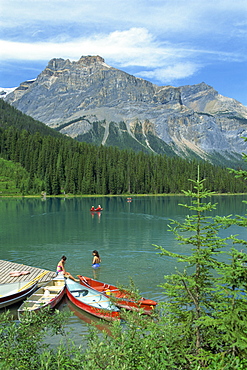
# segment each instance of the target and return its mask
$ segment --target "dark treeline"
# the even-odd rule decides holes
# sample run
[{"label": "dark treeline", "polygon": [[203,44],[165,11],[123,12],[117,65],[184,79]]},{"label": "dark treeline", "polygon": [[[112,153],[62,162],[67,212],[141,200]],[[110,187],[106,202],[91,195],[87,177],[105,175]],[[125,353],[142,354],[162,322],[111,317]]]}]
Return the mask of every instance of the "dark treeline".
[{"label": "dark treeline", "polygon": [[[181,189],[188,189],[190,185],[189,179],[196,179],[198,162],[185,160],[178,157],[168,157],[164,155],[146,154],[142,152],[136,153],[129,150],[121,150],[116,147],[95,146],[90,144],[77,142],[60,134],[58,135],[51,129],[40,123],[37,127],[35,121],[16,110],[5,103],[0,103],[0,156],[4,159],[19,163],[30,174],[25,184],[19,184],[22,193],[31,194],[37,194],[43,191],[50,195],[57,195],[65,192],[77,195],[82,194],[144,194],[181,193]],[[212,165],[207,162],[200,162],[200,169],[201,177],[206,179],[205,185],[209,190],[221,193],[236,193],[247,192],[247,187],[244,181],[240,179],[235,179],[234,175],[230,174],[227,169]],[[27,126],[24,125],[27,118]],[[50,132],[55,133],[51,137]]]},{"label": "dark treeline", "polygon": [[[180,158],[172,158],[162,155],[152,155],[125,150],[121,150],[115,147],[98,147],[84,143],[80,143],[72,139],[66,140],[49,136],[43,136],[39,133],[31,134],[24,130],[20,131],[13,127],[0,131],[0,154],[2,158],[20,163],[28,172],[30,177],[25,187],[25,193],[37,193],[44,191],[49,195],[57,195],[62,192],[76,194],[134,194],[180,193],[182,189],[186,189],[190,186],[188,179],[196,177],[198,162],[194,161],[189,162]],[[243,180],[237,180],[225,169],[203,162],[199,165],[201,176],[206,179],[206,187],[211,190],[222,193],[229,192],[234,193],[247,191],[247,187]]]}]

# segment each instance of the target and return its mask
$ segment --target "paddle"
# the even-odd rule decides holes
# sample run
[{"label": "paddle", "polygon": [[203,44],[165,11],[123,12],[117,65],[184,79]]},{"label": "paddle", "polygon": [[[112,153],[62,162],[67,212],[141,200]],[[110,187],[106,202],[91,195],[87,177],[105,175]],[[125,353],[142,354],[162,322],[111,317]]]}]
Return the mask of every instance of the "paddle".
[{"label": "paddle", "polygon": [[50,271],[43,271],[42,273],[37,276],[37,277],[30,281],[28,283],[18,290],[18,292],[27,288],[33,285],[36,281],[40,279]]}]

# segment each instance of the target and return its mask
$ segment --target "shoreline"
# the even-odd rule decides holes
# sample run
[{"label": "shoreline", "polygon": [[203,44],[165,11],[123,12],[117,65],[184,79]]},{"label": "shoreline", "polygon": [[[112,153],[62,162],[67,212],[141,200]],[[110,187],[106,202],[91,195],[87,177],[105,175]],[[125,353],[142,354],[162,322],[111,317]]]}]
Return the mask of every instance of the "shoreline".
[{"label": "shoreline", "polygon": [[[185,196],[185,194],[181,193],[162,193],[160,194],[109,194],[105,195],[101,194],[90,194],[75,195],[71,194],[49,195],[45,195],[47,196],[39,195],[0,195],[0,199],[7,198],[39,198],[44,200],[47,198],[90,198],[94,197],[96,198],[117,197],[125,197],[127,198],[132,197],[130,198],[137,197],[150,197],[148,196],[157,197],[178,196]],[[220,196],[225,195],[223,196],[231,195],[229,196],[238,195],[247,195],[247,193],[214,193],[213,196]]]}]

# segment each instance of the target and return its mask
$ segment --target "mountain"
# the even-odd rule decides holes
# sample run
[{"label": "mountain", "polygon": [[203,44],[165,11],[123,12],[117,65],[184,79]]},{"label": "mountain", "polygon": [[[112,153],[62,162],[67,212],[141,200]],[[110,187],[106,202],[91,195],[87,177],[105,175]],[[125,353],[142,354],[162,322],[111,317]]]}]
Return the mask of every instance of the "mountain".
[{"label": "mountain", "polygon": [[147,81],[133,76],[106,64],[103,58],[99,56],[82,56],[77,62],[61,59],[52,59],[47,66],[35,80],[23,82],[18,88],[6,95],[5,100],[24,113],[67,135],[82,141],[106,145],[114,145],[124,148],[128,147],[134,149],[187,157],[196,157],[220,163],[226,161],[237,162],[247,145],[242,138],[247,136],[247,108],[236,100],[222,96],[212,87],[204,83],[179,87],[165,86],[159,86]]}]

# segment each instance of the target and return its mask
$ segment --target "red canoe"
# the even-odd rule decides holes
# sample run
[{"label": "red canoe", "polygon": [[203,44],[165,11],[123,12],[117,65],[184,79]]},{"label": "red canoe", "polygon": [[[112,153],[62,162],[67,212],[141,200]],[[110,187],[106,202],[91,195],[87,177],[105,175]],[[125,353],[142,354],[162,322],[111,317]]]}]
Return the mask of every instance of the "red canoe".
[{"label": "red canoe", "polygon": [[89,287],[83,286],[79,283],[78,283],[68,278],[66,280],[66,293],[69,300],[76,306],[80,309],[97,317],[110,321],[120,319],[120,312],[119,308],[114,305],[108,297],[101,293]]},{"label": "red canoe", "polygon": [[100,207],[95,208],[93,207],[89,210],[92,212],[99,212],[103,210],[103,209],[104,208]]},{"label": "red canoe", "polygon": [[146,314],[150,314],[154,308],[157,304],[157,302],[149,299],[142,298],[136,301],[131,297],[131,293],[125,290],[120,289],[115,286],[92,279],[84,276],[78,275],[81,285],[94,289],[102,293],[106,296],[114,296],[114,302],[116,306],[130,310],[140,311],[141,309]]}]

